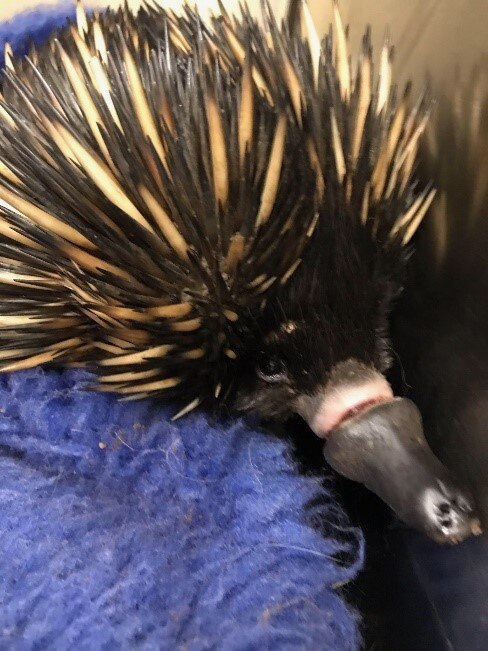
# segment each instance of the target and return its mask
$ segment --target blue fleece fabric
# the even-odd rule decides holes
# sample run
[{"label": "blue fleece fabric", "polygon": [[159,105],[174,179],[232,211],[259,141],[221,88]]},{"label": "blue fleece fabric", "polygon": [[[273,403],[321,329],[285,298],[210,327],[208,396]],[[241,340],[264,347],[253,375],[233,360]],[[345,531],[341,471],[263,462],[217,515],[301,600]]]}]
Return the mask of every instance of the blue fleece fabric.
[{"label": "blue fleece fabric", "polygon": [[6,41],[10,43],[16,55],[23,55],[27,53],[31,43],[42,44],[54,30],[58,30],[65,26],[68,20],[72,20],[75,16],[75,1],[54,5],[50,5],[33,10],[23,12],[16,15],[13,19],[0,24],[0,68],[4,68],[4,46]]},{"label": "blue fleece fabric", "polygon": [[[357,531],[346,527],[330,491],[316,478],[299,476],[287,443],[238,421],[225,424],[212,423],[200,413],[171,424],[169,410],[148,402],[122,404],[112,397],[83,391],[85,376],[79,371],[56,372],[38,369],[0,377],[0,649],[107,649],[140,647],[150,649],[357,649],[360,643],[357,618],[333,587],[353,579],[362,561],[362,543]],[[306,523],[307,514],[333,524],[331,536],[323,536]],[[338,563],[347,556],[347,565]]]},{"label": "blue fleece fabric", "polygon": [[[349,650],[360,647],[359,619],[340,594],[338,586],[354,579],[363,562],[362,534],[348,525],[333,496],[332,480],[300,476],[288,443],[241,422],[215,423],[198,413],[171,424],[169,410],[150,402],[120,404],[114,397],[83,391],[87,376],[79,371],[56,372],[37,369],[0,377],[0,649],[118,649],[123,648],[204,650],[299,649]],[[75,12],[70,4],[23,14],[0,27],[0,46],[9,39],[16,53],[24,52],[31,36],[38,43]],[[320,534],[310,521],[326,523]]]}]

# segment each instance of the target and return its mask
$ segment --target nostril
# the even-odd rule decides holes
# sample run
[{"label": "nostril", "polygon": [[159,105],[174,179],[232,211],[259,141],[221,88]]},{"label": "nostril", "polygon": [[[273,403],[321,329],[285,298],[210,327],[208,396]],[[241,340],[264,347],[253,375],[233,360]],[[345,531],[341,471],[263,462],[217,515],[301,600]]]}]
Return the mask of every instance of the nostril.
[{"label": "nostril", "polygon": [[439,511],[443,514],[446,514],[450,512],[451,508],[450,504],[446,503],[443,503],[438,506]]}]

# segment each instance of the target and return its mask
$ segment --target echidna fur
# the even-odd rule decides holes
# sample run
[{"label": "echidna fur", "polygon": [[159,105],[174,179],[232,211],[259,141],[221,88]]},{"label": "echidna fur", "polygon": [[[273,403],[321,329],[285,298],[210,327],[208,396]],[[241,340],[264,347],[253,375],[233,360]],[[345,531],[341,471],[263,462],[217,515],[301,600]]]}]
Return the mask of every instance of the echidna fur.
[{"label": "echidna fur", "polygon": [[[182,16],[146,3],[135,17],[126,7],[88,18],[78,4],[77,22],[21,62],[7,52],[0,110],[0,198],[2,202],[0,228],[0,370],[11,371],[45,363],[85,365],[97,371],[99,390],[119,392],[125,400],[154,397],[183,402],[178,417],[199,406],[253,410],[266,417],[285,418],[295,411],[306,417],[330,382],[375,382],[387,387],[381,375],[389,367],[388,312],[400,288],[410,242],[436,194],[429,185],[419,191],[413,177],[419,141],[426,125],[429,105],[423,95],[411,105],[409,87],[400,95],[392,83],[391,46],[384,43],[378,76],[374,77],[369,31],[365,33],[356,70],[351,65],[347,37],[336,1],[332,33],[319,41],[306,2],[300,2],[299,20],[278,25],[266,2],[260,23],[244,7],[240,18],[229,16],[221,5],[221,15],[207,24],[187,5]],[[418,418],[411,419],[415,433],[397,432],[376,460],[357,459],[337,447],[336,468],[376,489],[403,518],[441,540],[459,540],[472,530],[467,498],[456,499],[443,471],[421,440]],[[456,511],[454,530],[440,523],[438,499]],[[403,462],[393,481],[388,465]],[[382,473],[371,472],[370,462],[382,465]]]},{"label": "echidna fur", "polygon": [[[126,8],[87,21],[89,32],[84,39],[73,27],[6,73],[3,86],[3,120],[0,147],[3,169],[0,197],[13,208],[3,207],[2,362],[5,371],[47,362],[95,361],[104,388],[139,397],[160,395],[204,403],[227,394],[249,354],[248,332],[262,340],[270,328],[265,306],[283,320],[273,300],[294,269],[318,219],[320,236],[301,279],[279,303],[292,302],[292,320],[308,303],[317,315],[330,303],[338,322],[332,330],[347,332],[358,310],[351,308],[366,286],[355,292],[357,274],[368,281],[372,270],[389,281],[404,256],[402,243],[411,219],[391,236],[392,230],[419,197],[412,192],[406,148],[414,149],[424,113],[418,106],[404,116],[392,134],[395,118],[407,109],[388,85],[381,99],[373,87],[371,106],[360,105],[361,81],[347,97],[333,57],[333,38],[323,40],[318,90],[314,88],[310,46],[298,36],[278,27],[269,13],[264,31],[247,12],[238,24],[226,14],[209,28],[187,7],[183,19],[147,5],[135,18]],[[246,101],[253,104],[253,125],[245,156],[239,148],[239,127],[246,134],[239,107]],[[340,159],[342,150],[351,146],[355,124],[364,120],[362,142],[356,160]],[[370,340],[363,355],[375,359],[374,314],[367,324],[354,324],[355,331],[366,331]],[[94,82],[92,56],[110,86],[109,105]],[[364,298],[370,314],[376,312],[382,287]],[[316,160],[320,179],[327,179],[322,198],[314,197]],[[361,66],[370,65],[369,35],[365,36]],[[107,48],[96,56],[94,34],[102,34]],[[389,84],[387,62],[378,85]],[[250,65],[263,91],[249,80]],[[267,216],[257,225],[257,216],[262,205]],[[336,268],[347,288],[330,275]],[[374,171],[381,178],[369,192]],[[132,84],[124,70],[129,64],[134,78]],[[95,137],[89,122],[101,124]],[[393,174],[399,175],[385,198]],[[334,149],[334,128],[341,139]],[[337,360],[344,354],[333,343]]]}]

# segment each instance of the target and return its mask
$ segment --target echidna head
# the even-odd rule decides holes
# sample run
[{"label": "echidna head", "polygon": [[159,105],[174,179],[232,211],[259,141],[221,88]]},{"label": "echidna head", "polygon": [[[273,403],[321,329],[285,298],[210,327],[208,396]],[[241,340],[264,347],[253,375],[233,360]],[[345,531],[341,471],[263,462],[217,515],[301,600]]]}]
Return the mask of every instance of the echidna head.
[{"label": "echidna head", "polygon": [[404,521],[422,530],[439,542],[456,542],[477,531],[471,499],[464,489],[456,486],[445,468],[431,452],[424,437],[420,415],[412,402],[394,397],[390,386],[384,375],[390,365],[390,348],[388,338],[388,314],[393,299],[399,290],[398,264],[402,256],[392,256],[368,237],[367,230],[335,222],[332,218],[315,240],[321,244],[312,251],[290,285],[268,309],[259,325],[262,335],[258,346],[244,367],[238,405],[242,408],[255,410],[266,417],[284,419],[292,413],[301,415],[317,435],[325,440],[324,454],[328,462],[343,475],[363,483],[385,500]]}]

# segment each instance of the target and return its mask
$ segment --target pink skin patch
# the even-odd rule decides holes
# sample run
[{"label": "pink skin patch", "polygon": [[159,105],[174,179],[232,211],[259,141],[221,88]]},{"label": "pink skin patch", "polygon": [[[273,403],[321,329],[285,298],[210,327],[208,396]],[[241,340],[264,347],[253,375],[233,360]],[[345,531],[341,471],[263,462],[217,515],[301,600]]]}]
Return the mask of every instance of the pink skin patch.
[{"label": "pink skin patch", "polygon": [[308,423],[313,432],[321,438],[326,438],[335,429],[348,420],[366,411],[374,405],[391,401],[393,397],[392,389],[384,377],[376,373],[374,376],[363,382],[356,384],[341,384],[337,386],[325,387],[323,393],[303,400],[299,411]]}]

